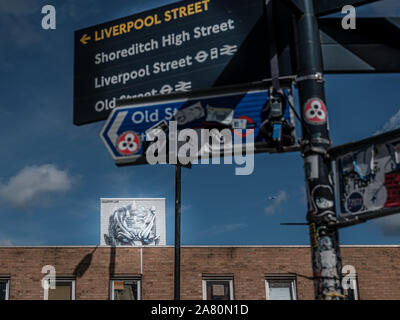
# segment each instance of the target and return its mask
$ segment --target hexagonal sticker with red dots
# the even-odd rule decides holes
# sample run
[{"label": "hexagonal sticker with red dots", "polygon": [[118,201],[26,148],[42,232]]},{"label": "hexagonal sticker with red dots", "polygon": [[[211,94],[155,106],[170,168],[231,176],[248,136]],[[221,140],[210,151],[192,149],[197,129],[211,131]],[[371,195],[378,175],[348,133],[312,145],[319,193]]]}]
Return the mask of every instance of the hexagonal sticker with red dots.
[{"label": "hexagonal sticker with red dots", "polygon": [[117,150],[123,155],[132,155],[138,152],[140,148],[140,139],[139,137],[135,132],[131,131],[127,131],[120,135],[117,141]]},{"label": "hexagonal sticker with red dots", "polygon": [[304,108],[304,119],[307,123],[315,125],[322,125],[326,123],[327,119],[327,111],[326,107],[324,103],[321,99],[317,98],[313,98],[309,100],[308,100]]}]

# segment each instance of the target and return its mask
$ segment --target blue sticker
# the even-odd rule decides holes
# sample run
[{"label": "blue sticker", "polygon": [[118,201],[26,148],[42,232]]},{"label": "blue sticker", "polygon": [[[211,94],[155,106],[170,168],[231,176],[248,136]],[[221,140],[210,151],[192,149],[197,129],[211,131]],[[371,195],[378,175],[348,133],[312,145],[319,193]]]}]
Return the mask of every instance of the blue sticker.
[{"label": "blue sticker", "polygon": [[353,212],[358,212],[363,206],[363,197],[360,193],[356,192],[354,192],[348,197],[347,202],[347,207],[350,212],[355,213]]}]

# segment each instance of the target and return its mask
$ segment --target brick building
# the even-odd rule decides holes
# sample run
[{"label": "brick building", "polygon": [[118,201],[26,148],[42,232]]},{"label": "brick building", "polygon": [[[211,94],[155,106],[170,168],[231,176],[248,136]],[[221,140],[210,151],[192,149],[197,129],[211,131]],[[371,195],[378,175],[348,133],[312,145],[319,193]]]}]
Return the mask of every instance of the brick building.
[{"label": "brick building", "polygon": [[[174,246],[117,248],[88,246],[82,247],[67,247],[0,247],[0,299],[19,299],[173,299]],[[181,299],[252,299],[256,300],[273,299],[313,299],[313,289],[310,250],[309,246],[182,246]],[[342,246],[343,265],[353,265],[357,275],[350,279],[354,289],[346,290],[349,296],[356,299],[400,299],[400,246]],[[55,267],[57,285],[55,290],[43,290],[42,279],[49,270],[48,265]]]}]

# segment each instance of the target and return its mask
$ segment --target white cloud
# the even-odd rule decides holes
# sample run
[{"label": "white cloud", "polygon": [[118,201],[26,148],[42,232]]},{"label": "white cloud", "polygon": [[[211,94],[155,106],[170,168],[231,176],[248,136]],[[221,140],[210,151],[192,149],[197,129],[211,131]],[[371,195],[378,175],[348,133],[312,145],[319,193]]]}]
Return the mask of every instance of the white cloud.
[{"label": "white cloud", "polygon": [[183,205],[181,206],[181,210],[182,212],[191,210],[192,206],[193,205],[187,204],[189,205]]},{"label": "white cloud", "polygon": [[209,228],[205,233],[213,235],[229,232],[241,229],[247,228],[248,225],[244,223],[237,223],[239,224],[220,225]]},{"label": "white cloud", "polygon": [[400,110],[390,118],[384,125],[381,130],[378,130],[375,134],[375,135],[394,130],[400,128]]},{"label": "white cloud", "polygon": [[0,246],[11,246],[13,245],[11,241],[7,239],[0,239]]},{"label": "white cloud", "polygon": [[239,224],[233,224],[222,226],[222,228],[220,228],[219,233],[229,232],[230,231],[246,228],[247,226],[247,224],[241,223]]},{"label": "white cloud", "polygon": [[4,201],[15,207],[22,208],[27,208],[42,202],[42,201],[46,195],[54,193],[66,192],[71,188],[74,179],[69,175],[67,171],[60,170],[55,166],[51,164],[47,164],[39,166],[27,166],[10,179],[8,183],[0,186],[0,198]]},{"label": "white cloud", "polygon": [[280,211],[282,208],[283,203],[286,202],[287,198],[287,194],[286,191],[281,190],[276,197],[271,205],[265,207],[265,212],[267,215],[271,215],[278,211]]},{"label": "white cloud", "polygon": [[389,237],[395,237],[400,235],[400,214],[397,214],[389,216],[380,218],[376,220],[376,223],[380,226],[384,236]]}]

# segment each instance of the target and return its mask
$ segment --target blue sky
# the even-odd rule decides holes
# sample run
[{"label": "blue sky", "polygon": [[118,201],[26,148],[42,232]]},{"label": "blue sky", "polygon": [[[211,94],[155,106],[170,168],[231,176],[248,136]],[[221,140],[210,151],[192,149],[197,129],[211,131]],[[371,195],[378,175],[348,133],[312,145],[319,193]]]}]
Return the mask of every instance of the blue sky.
[{"label": "blue sky", "polygon": [[[41,1],[37,0],[0,0],[0,129],[1,145],[0,168],[0,245],[95,245],[99,243],[100,197],[165,197],[167,201],[167,244],[173,244],[174,188],[174,166],[142,166],[117,168],[99,136],[103,122],[77,127],[72,124],[73,100],[73,32],[79,29],[173,2],[167,1],[88,0]],[[305,222],[305,206],[303,162],[298,153],[275,155],[262,154],[256,156],[254,173],[249,176],[236,176],[232,165],[194,166],[192,170],[183,169],[182,214],[182,243],[196,245],[241,244],[308,244],[308,228],[301,226],[280,226],[281,222]],[[370,136],[390,123],[392,129],[400,125],[400,103],[397,96],[400,85],[400,74],[386,75],[326,75],[326,91],[330,117],[331,137],[335,145],[357,140]],[[400,214],[340,230],[341,244],[400,244]],[[396,0],[386,0],[356,11],[361,15],[400,16],[400,3]],[[46,31],[41,28],[41,7],[47,4],[53,4],[57,11],[57,30]],[[270,195],[277,195],[277,200],[268,200]]]}]

